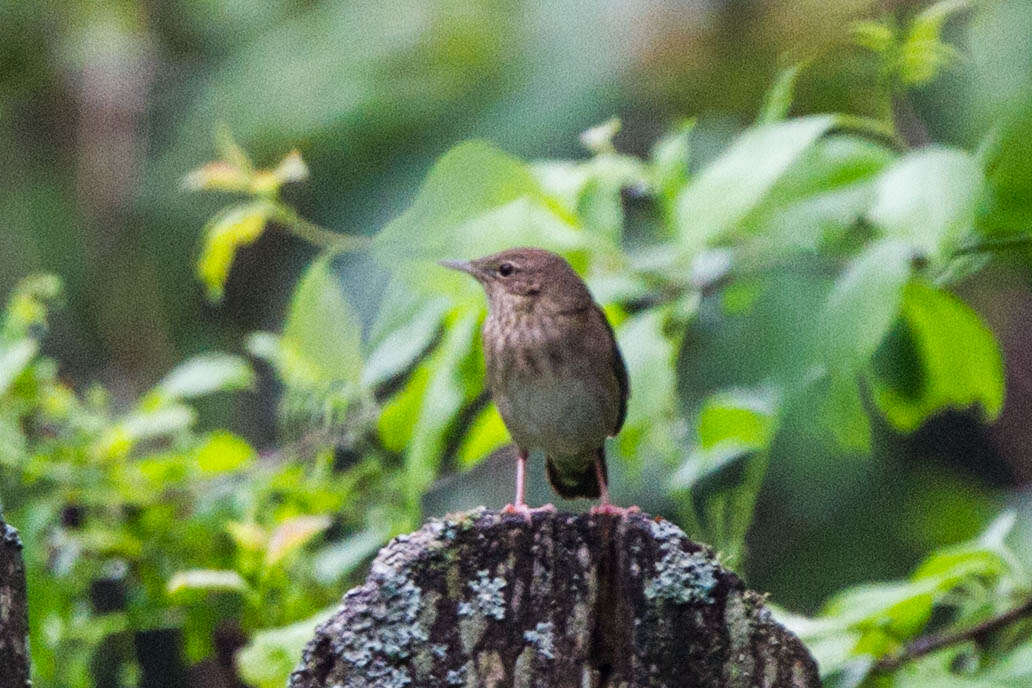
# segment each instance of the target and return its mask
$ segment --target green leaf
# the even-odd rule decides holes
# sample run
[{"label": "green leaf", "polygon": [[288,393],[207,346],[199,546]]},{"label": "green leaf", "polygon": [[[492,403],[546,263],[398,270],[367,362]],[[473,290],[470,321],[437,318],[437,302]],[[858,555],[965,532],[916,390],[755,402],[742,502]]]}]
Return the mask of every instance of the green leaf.
[{"label": "green leaf", "polygon": [[5,347],[0,346],[0,396],[6,393],[10,386],[35,357],[38,351],[38,343],[35,339],[26,338]]},{"label": "green leaf", "polygon": [[407,496],[413,504],[436,476],[446,436],[455,415],[480,386],[481,375],[471,380],[466,374],[469,360],[474,357],[477,365],[482,355],[474,343],[480,313],[470,310],[456,312],[455,318],[447,325],[444,340],[431,357],[423,364],[426,369],[426,386],[419,403],[419,411],[405,453],[405,480]]},{"label": "green leaf", "polygon": [[267,543],[264,561],[266,567],[271,567],[278,564],[309,541],[321,533],[329,527],[331,522],[328,516],[317,516],[304,515],[291,518],[281,523],[272,531]]},{"label": "green leaf", "polygon": [[943,68],[959,57],[959,52],[951,46],[943,42],[941,34],[944,23],[955,13],[969,8],[972,4],[970,0],[941,0],[923,9],[914,17],[900,48],[900,78],[904,84],[913,85],[923,84],[934,79]]},{"label": "green leaf", "polygon": [[910,276],[912,255],[908,245],[898,240],[883,240],[872,243],[850,264],[836,282],[825,303],[819,330],[829,369],[847,377],[857,372],[866,364],[885,336],[897,316],[902,298],[903,288]]},{"label": "green leaf", "polygon": [[370,333],[370,343],[372,347],[366,358],[362,378],[363,384],[370,387],[381,383],[401,373],[415,361],[416,357],[427,350],[434,338],[439,333],[441,323],[448,309],[448,300],[441,298],[426,298],[425,294],[412,288],[409,283],[396,278],[391,282]]},{"label": "green leaf", "polygon": [[834,372],[822,381],[824,385],[823,401],[820,406],[822,424],[829,430],[836,443],[842,448],[848,451],[869,452],[871,443],[871,427],[869,418],[862,399],[856,375],[847,376]]},{"label": "green leaf", "polygon": [[859,628],[875,628],[890,629],[895,636],[905,638],[918,632],[927,622],[930,617],[937,587],[936,581],[910,581],[859,585],[838,593],[827,602],[822,611],[822,616],[834,617],[839,624]]},{"label": "green leaf", "polygon": [[93,451],[100,456],[110,458],[120,458],[126,456],[138,442],[170,435],[186,429],[196,421],[196,412],[191,408],[182,404],[170,403],[157,408],[140,410],[126,416],[105,431],[93,446]]},{"label": "green leaf", "polygon": [[481,411],[470,425],[468,432],[460,447],[457,455],[458,465],[463,469],[472,467],[492,452],[508,443],[510,439],[509,434],[497,409],[493,404],[489,404]]},{"label": "green leaf", "polygon": [[4,315],[3,326],[0,330],[0,339],[13,343],[30,336],[32,328],[39,326],[46,326],[48,311],[60,296],[62,291],[62,283],[58,277],[44,273],[30,275],[18,282],[8,302]]},{"label": "green leaf", "polygon": [[340,383],[358,384],[362,374],[361,339],[361,325],[332,269],[332,256],[326,255],[314,261],[305,273],[295,290],[280,343],[282,372],[288,385],[320,389]]},{"label": "green leaf", "polygon": [[767,92],[765,97],[765,101],[757,120],[757,124],[767,124],[784,120],[791,107],[796,83],[802,64],[795,64],[780,70],[773,84]]},{"label": "green leaf", "polygon": [[919,280],[913,280],[905,287],[900,322],[889,338],[883,343],[875,357],[872,379],[875,402],[890,423],[901,431],[911,432],[935,412],[949,408],[963,409],[978,404],[988,420],[995,418],[1002,408],[1004,393],[1003,361],[997,342],[988,328],[974,311],[954,296]]},{"label": "green leaf", "polygon": [[529,166],[484,142],[470,141],[455,147],[439,159],[429,173],[411,206],[400,216],[388,224],[373,240],[373,255],[387,268],[421,290],[432,289],[454,294],[472,294],[476,285],[468,277],[450,272],[432,263],[441,259],[478,257],[517,245],[533,245],[561,252],[584,247],[588,236],[575,227],[573,217],[561,217],[559,205],[545,194]]},{"label": "green leaf", "polygon": [[658,140],[651,150],[651,164],[648,174],[652,185],[657,191],[668,211],[672,211],[672,205],[678,192],[687,184],[689,174],[690,152],[690,138],[695,125],[695,119],[686,119],[672,129],[673,130]]},{"label": "green leaf", "polygon": [[315,578],[324,585],[331,585],[337,583],[377,552],[386,542],[389,536],[389,529],[382,527],[372,527],[355,534],[340,542],[328,546],[315,554],[312,565]]},{"label": "green leaf", "polygon": [[757,127],[744,133],[719,157],[698,174],[677,200],[677,223],[684,253],[690,255],[733,230],[760,202],[775,183],[801,154],[834,125],[835,119],[830,116],[810,116]]},{"label": "green leaf", "polygon": [[197,275],[206,288],[209,299],[216,301],[221,299],[225,285],[236,251],[241,247],[252,243],[260,237],[267,221],[275,209],[266,201],[258,201],[229,207],[219,212],[206,226],[204,232],[204,243],[197,265]]},{"label": "green leaf", "polygon": [[930,259],[942,261],[948,258],[972,229],[977,205],[983,186],[982,174],[974,159],[966,153],[957,149],[929,147],[909,154],[885,171],[878,182],[876,199],[868,218],[889,237],[905,241]]},{"label": "green leaf", "polygon": [[312,638],[316,627],[330,618],[337,609],[329,607],[306,619],[284,627],[264,630],[254,634],[247,646],[237,652],[235,664],[244,680],[257,688],[282,688],[287,682],[289,675],[296,667],[304,647]]},{"label": "green leaf", "polygon": [[676,430],[674,426],[679,420],[675,377],[669,373],[675,366],[682,328],[669,326],[672,316],[670,308],[652,308],[629,317],[616,327],[616,333],[628,372],[632,391],[628,401],[627,416],[622,430],[616,440],[622,456],[639,464],[643,464],[647,455],[658,455],[671,464],[679,458],[681,449],[675,440]]},{"label": "green leaf", "polygon": [[197,449],[196,460],[202,474],[219,474],[239,470],[245,467],[255,458],[257,454],[247,441],[228,431],[216,431],[208,435],[206,441]]},{"label": "green leaf", "polygon": [[739,447],[754,449],[762,449],[768,446],[772,434],[774,406],[769,395],[741,392],[726,392],[709,397],[699,413],[697,424],[697,435],[700,448],[709,449],[729,443]]},{"label": "green leaf", "polygon": [[849,28],[855,43],[876,53],[885,54],[895,45],[896,37],[893,28],[882,23],[872,20],[860,20],[851,24]]},{"label": "green leaf", "polygon": [[745,534],[751,521],[754,504],[767,469],[769,445],[774,431],[776,404],[771,394],[741,391],[716,394],[707,399],[699,414],[697,425],[698,445],[672,479],[671,486],[675,489],[690,489],[698,523],[703,529],[707,540],[724,554],[731,567],[743,554]]},{"label": "green leaf", "polygon": [[197,397],[221,391],[231,391],[250,388],[254,382],[254,373],[247,361],[238,356],[220,353],[209,353],[194,357],[177,366],[156,387],[153,393],[162,400],[174,400]]},{"label": "green leaf", "polygon": [[189,590],[214,591],[234,591],[243,592],[248,590],[248,586],[240,574],[232,570],[194,569],[176,572],[168,582],[166,589],[171,596]]},{"label": "green leaf", "polygon": [[819,250],[828,246],[837,254],[842,250],[837,246],[856,232],[851,231],[874,201],[876,177],[896,156],[884,147],[852,135],[829,135],[820,139],[804,153],[774,185],[746,222],[750,235],[750,251],[759,251],[775,260],[780,260],[787,250]]}]

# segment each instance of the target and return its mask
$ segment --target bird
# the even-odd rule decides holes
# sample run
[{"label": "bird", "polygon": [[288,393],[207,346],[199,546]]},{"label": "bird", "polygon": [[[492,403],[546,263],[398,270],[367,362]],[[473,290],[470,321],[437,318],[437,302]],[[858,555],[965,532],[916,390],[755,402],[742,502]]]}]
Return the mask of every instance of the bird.
[{"label": "bird", "polygon": [[624,514],[637,508],[624,509],[611,504],[605,456],[605,439],[618,434],[626,418],[629,393],[628,372],[610,324],[579,275],[562,256],[539,248],[520,246],[474,260],[446,260],[439,263],[445,267],[467,273],[481,284],[487,295],[488,313],[481,330],[488,388],[516,448],[516,499],[502,511],[527,515],[536,510],[555,511],[551,503],[532,510],[525,502],[526,463],[531,449],[544,450],[548,479],[554,491],[564,498],[599,498],[592,513]]}]

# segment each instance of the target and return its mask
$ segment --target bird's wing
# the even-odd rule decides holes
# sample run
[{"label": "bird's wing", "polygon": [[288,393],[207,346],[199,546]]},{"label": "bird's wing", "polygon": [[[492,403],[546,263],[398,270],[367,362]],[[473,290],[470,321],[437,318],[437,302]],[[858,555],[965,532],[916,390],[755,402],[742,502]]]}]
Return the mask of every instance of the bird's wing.
[{"label": "bird's wing", "polygon": [[627,369],[618,345],[611,325],[600,307],[595,304],[595,311],[605,326],[609,335],[609,362],[619,390],[619,411],[615,426],[610,434],[614,436],[619,433],[626,419],[628,398],[630,390]]}]

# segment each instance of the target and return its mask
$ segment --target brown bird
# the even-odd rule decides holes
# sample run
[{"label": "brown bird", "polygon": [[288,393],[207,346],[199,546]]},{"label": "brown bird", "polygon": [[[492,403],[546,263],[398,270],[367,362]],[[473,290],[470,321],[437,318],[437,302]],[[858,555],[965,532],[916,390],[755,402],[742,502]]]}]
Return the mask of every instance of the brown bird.
[{"label": "brown bird", "polygon": [[[562,257],[538,248],[516,248],[472,261],[442,261],[443,266],[465,272],[477,279],[487,292],[489,313],[482,330],[488,387],[517,449],[516,492],[514,503],[506,506],[506,512],[530,513],[525,501],[525,464],[530,449],[544,449],[548,479],[555,491],[565,498],[601,498],[595,512],[624,514],[626,510],[610,504],[604,450],[605,439],[618,433],[625,420],[629,390],[626,368],[609,323],[600,307],[595,303],[584,282]],[[554,510],[550,503],[540,509]]]}]

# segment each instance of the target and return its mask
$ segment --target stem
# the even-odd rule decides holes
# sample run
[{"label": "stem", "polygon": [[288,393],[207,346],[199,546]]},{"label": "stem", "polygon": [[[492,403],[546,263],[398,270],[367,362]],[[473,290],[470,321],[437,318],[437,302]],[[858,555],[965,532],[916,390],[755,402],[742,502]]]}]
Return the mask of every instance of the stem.
[{"label": "stem", "polygon": [[1032,616],[1032,597],[1017,607],[1002,613],[966,630],[920,637],[913,641],[901,653],[881,658],[875,666],[875,670],[883,672],[895,670],[907,662],[949,646],[971,640],[980,641],[993,632],[1027,616]]},{"label": "stem", "polygon": [[1032,234],[1016,236],[998,239],[994,239],[976,243],[960,248],[954,251],[954,257],[964,255],[987,252],[1006,250],[1010,248],[1026,246],[1032,246]]},{"label": "stem", "polygon": [[335,232],[309,221],[302,217],[292,208],[280,202],[274,202],[275,214],[274,219],[285,226],[294,235],[320,248],[337,252],[345,252],[357,250],[366,246],[370,242],[367,237],[354,236]]},{"label": "stem", "polygon": [[907,144],[899,136],[892,125],[873,118],[851,115],[840,114],[835,117],[835,128],[842,131],[852,132],[869,138],[885,142],[898,151],[907,151]]}]

